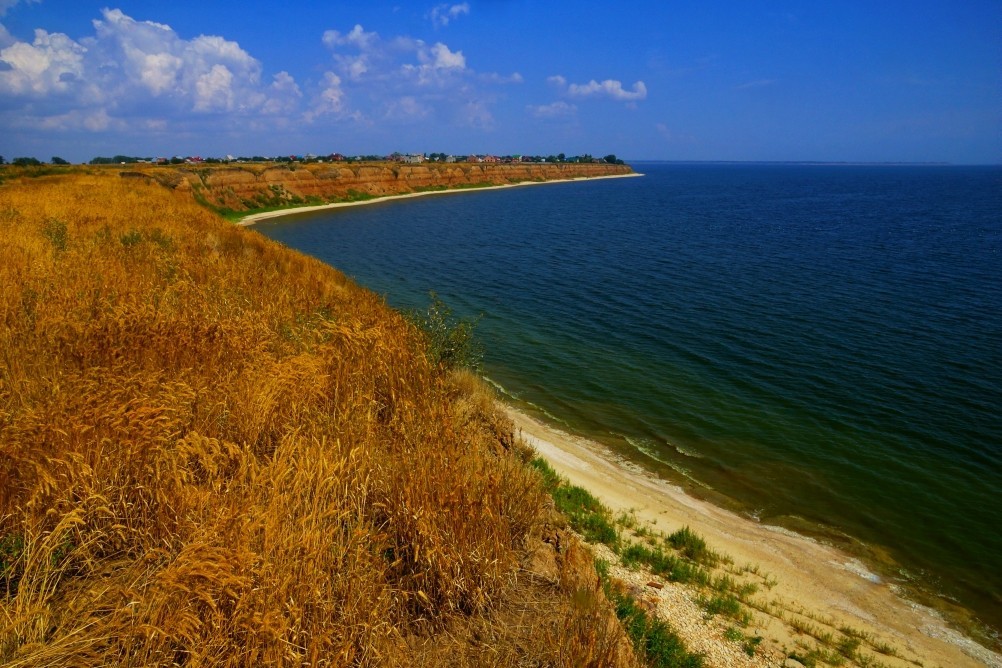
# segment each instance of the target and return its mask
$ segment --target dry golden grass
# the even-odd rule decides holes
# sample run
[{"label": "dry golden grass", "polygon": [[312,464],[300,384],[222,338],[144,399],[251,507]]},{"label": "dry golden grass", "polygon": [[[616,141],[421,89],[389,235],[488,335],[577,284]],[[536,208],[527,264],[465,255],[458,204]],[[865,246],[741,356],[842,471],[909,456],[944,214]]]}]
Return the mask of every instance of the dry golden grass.
[{"label": "dry golden grass", "polygon": [[570,588],[535,581],[521,569],[527,546],[538,532],[544,497],[537,475],[526,468],[501,415],[474,379],[430,367],[419,334],[378,299],[331,268],[214,217],[182,193],[100,172],[8,181],[0,188],[0,663],[11,666],[176,665],[586,665],[619,641],[600,602],[569,597]]}]

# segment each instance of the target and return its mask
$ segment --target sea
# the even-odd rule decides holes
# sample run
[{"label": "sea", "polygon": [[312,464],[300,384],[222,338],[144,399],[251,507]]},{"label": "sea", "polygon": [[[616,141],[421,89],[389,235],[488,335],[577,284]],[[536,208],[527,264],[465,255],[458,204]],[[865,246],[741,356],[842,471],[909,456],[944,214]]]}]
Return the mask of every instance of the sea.
[{"label": "sea", "polygon": [[258,223],[255,230],[333,265],[402,310],[426,308],[432,291],[460,318],[478,318],[476,333],[484,348],[484,374],[511,402],[567,431],[598,441],[686,489],[764,523],[777,524],[833,543],[863,558],[879,577],[972,611],[991,633],[1002,629],[1002,166],[633,163],[644,176],[462,192],[299,215]]}]

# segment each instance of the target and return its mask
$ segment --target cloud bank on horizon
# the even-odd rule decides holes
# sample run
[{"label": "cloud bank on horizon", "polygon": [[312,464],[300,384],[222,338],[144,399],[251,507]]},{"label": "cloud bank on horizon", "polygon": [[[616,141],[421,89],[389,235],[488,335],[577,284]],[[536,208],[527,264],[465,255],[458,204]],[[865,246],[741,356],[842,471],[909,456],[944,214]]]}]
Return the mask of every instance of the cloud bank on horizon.
[{"label": "cloud bank on horizon", "polygon": [[[308,2],[276,12],[272,2],[246,0],[236,20],[230,3],[210,3],[196,13],[177,7],[122,0],[116,8],[81,0],[70,11],[51,0],[0,0],[0,155],[61,155],[76,160],[118,153],[144,155],[418,151],[532,153],[610,152],[641,159],[872,160],[1002,162],[1002,101],[997,74],[1002,58],[985,22],[1002,18],[996,6],[956,10],[944,5],[903,18],[890,8],[807,11],[792,3],[790,12],[759,12],[738,4],[669,11],[654,1],[602,11],[556,1],[543,8],[516,1],[430,4],[414,10],[377,2],[360,9],[319,8]],[[903,36],[889,40],[882,27],[892,21]],[[922,49],[903,45],[926,36]]]}]

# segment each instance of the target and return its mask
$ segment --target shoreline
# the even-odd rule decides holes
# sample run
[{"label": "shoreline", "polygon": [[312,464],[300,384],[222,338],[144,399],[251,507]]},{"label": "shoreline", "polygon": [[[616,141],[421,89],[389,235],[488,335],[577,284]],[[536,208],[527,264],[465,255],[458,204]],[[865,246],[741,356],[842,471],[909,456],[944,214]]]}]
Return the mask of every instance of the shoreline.
[{"label": "shoreline", "polygon": [[[754,564],[779,581],[769,593],[768,599],[787,602],[791,609],[801,608],[834,620],[834,626],[860,628],[918,656],[924,663],[945,666],[1002,666],[1002,657],[950,627],[936,611],[905,599],[895,588],[868,570],[859,560],[834,547],[780,527],[763,524],[687,494],[684,489],[653,474],[598,443],[562,431],[501,402],[519,436],[571,483],[585,488],[616,513],[634,510],[638,519],[654,523],[659,530],[669,531],[688,526],[706,539],[708,546],[733,558],[736,564]],[[773,628],[768,631],[783,636],[785,629]],[[784,641],[795,640],[786,629]]]},{"label": "shoreline", "polygon": [[643,173],[634,172],[627,174],[616,174],[588,177],[578,177],[567,179],[557,179],[541,181],[527,181],[487,186],[445,189],[403,193],[392,195],[385,195],[363,200],[286,208],[250,214],[239,219],[236,224],[240,226],[250,226],[261,221],[280,217],[347,207],[361,206],[403,199],[407,199],[425,196],[473,192],[528,186],[606,179],[642,177]]},{"label": "shoreline", "polygon": [[[779,598],[833,620],[834,624],[863,629],[877,638],[882,638],[937,666],[1002,666],[1002,657],[951,627],[935,610],[908,600],[896,586],[883,581],[862,562],[846,552],[818,540],[781,527],[761,523],[689,494],[682,488],[622,456],[602,444],[564,432],[506,405],[506,409],[524,439],[560,473],[573,483],[587,489],[615,511],[635,510],[639,518],[658,524],[659,529],[673,530],[686,525],[707,539],[710,547],[733,557],[738,564],[756,564],[780,581],[770,598]],[[432,195],[610,178],[644,176],[640,173],[633,173],[402,193],[349,202],[285,208],[247,215],[236,223],[246,227],[262,220],[352,206],[359,206]]]}]

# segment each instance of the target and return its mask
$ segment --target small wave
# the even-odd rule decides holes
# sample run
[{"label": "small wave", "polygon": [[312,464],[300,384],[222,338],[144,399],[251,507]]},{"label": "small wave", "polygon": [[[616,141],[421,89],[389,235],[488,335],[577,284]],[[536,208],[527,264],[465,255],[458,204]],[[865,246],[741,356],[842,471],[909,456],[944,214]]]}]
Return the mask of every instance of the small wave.
[{"label": "small wave", "polygon": [[546,421],[552,425],[555,424],[561,424],[565,429],[570,430],[571,426],[568,422],[554,415],[542,407],[530,401],[519,399],[519,402],[533,411],[545,417]]},{"label": "small wave", "polygon": [[526,407],[532,411],[545,417],[546,421],[552,424],[559,424],[566,428],[570,429],[570,424],[566,421],[556,416],[537,404],[521,398],[519,394],[506,388],[501,384],[487,376],[483,374],[482,379],[499,392],[502,396],[507,398],[513,402]]},{"label": "small wave", "polygon": [[841,568],[858,576],[875,584],[880,584],[883,582],[882,578],[865,567],[862,562],[856,559],[852,559],[844,563],[831,562]]},{"label": "small wave", "polygon": [[623,439],[636,450],[651,459],[667,466],[694,484],[705,489],[712,489],[711,487],[693,477],[690,470],[677,464],[665,458],[658,456],[656,445],[648,439],[632,437],[620,434],[615,434]]},{"label": "small wave", "polygon": [[[673,463],[655,454],[654,445],[651,441],[641,438],[636,438],[623,435],[619,435],[627,441],[630,445],[650,458],[663,464],[668,466],[675,467]],[[688,476],[688,471],[684,473]]]},{"label": "small wave", "polygon": [[701,453],[695,452],[673,443],[668,442],[669,445],[674,448],[675,451],[684,456],[696,459],[704,459],[705,457]]},{"label": "small wave", "polygon": [[519,400],[520,396],[516,393],[509,390],[489,377],[484,375],[482,379],[497,390],[502,396],[510,398],[510,399]]}]

